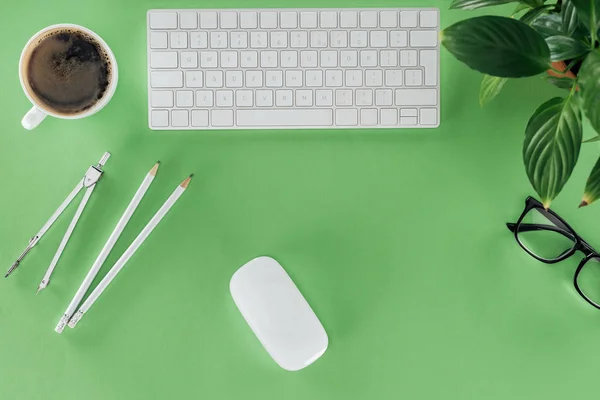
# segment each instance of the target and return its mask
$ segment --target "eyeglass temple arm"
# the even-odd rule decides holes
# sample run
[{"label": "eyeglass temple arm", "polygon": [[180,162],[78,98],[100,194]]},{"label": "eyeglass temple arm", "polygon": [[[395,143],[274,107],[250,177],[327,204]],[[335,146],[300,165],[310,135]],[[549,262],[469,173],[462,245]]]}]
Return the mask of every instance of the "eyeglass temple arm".
[{"label": "eyeglass temple arm", "polygon": [[[520,223],[520,231],[525,232],[543,230],[556,232],[566,237],[571,240],[574,240],[574,237],[568,232],[562,229],[555,226],[550,225],[532,224],[528,224]],[[597,253],[594,248],[582,239],[580,238],[581,243],[584,248],[590,252]],[[507,223],[507,226],[510,231],[514,233],[517,225],[513,223]]]}]

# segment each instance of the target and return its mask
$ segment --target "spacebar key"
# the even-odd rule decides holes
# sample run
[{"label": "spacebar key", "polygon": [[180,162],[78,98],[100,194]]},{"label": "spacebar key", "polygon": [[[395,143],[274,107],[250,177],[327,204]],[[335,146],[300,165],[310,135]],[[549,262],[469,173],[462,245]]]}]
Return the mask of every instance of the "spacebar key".
[{"label": "spacebar key", "polygon": [[333,114],[332,110],[328,109],[296,110],[298,109],[289,110],[285,109],[266,110],[254,109],[252,110],[238,110],[236,116],[237,126],[244,127],[264,127],[268,126],[287,127],[320,126],[332,126],[333,122]]}]

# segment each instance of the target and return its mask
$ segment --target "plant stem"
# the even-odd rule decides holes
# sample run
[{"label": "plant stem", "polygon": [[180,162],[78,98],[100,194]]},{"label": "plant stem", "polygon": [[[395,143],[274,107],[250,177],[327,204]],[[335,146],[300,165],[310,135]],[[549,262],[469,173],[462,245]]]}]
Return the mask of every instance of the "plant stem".
[{"label": "plant stem", "polygon": [[564,75],[565,74],[571,70],[577,63],[580,60],[574,59],[569,63],[564,71]]}]

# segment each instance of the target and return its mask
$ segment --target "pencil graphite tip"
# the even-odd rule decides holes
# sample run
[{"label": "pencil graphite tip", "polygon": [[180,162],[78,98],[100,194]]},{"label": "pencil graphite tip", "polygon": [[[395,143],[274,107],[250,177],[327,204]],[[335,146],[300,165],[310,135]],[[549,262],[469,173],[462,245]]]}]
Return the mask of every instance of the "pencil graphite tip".
[{"label": "pencil graphite tip", "polygon": [[190,175],[190,176],[183,181],[180,185],[182,188],[186,189],[188,187],[191,180],[193,176],[193,174]]},{"label": "pencil graphite tip", "polygon": [[155,176],[156,176],[156,174],[160,164],[160,161],[158,161],[149,172],[150,175]]},{"label": "pencil graphite tip", "polygon": [[37,296],[43,288],[42,286],[38,286],[36,293]]},{"label": "pencil graphite tip", "polygon": [[5,275],[5,278],[8,278],[12,273],[19,265],[19,264],[18,260],[17,262],[13,263]]}]

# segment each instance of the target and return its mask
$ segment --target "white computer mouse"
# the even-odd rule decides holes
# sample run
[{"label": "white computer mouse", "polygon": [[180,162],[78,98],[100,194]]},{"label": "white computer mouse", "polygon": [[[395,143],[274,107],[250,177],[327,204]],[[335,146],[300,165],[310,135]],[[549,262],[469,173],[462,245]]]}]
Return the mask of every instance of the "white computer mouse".
[{"label": "white computer mouse", "polygon": [[328,336],[320,321],[289,276],[277,261],[269,257],[258,257],[245,264],[236,271],[230,281],[230,291],[235,303],[245,319],[264,347],[279,366],[290,371],[297,371],[311,364],[324,354],[328,346]]}]

